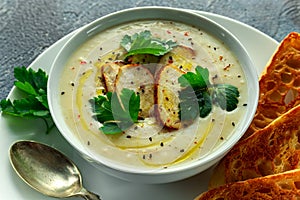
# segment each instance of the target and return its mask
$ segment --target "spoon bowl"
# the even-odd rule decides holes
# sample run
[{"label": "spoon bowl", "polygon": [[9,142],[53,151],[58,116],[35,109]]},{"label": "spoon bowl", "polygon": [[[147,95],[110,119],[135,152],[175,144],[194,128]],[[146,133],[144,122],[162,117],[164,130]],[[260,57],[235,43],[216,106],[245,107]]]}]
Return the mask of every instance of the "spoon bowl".
[{"label": "spoon bowl", "polygon": [[10,161],[14,169],[21,178],[29,185],[36,190],[48,196],[59,198],[64,198],[74,196],[80,196],[88,200],[100,200],[99,196],[86,190],[82,185],[82,180],[80,172],[73,162],[63,154],[57,150],[47,145],[31,141],[18,141],[11,146],[9,151]]}]

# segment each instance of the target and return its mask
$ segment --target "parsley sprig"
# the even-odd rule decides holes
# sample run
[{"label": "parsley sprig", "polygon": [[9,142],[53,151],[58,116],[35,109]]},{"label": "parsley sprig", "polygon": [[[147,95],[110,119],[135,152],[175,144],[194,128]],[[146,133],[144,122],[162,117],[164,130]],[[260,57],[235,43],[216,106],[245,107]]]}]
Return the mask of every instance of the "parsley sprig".
[{"label": "parsley sprig", "polygon": [[54,122],[50,126],[47,119],[51,119],[51,117],[48,105],[47,98],[47,84],[48,76],[43,70],[39,69],[36,71],[30,68],[28,70],[24,67],[18,67],[14,69],[14,76],[17,80],[13,83],[18,89],[24,92],[24,97],[19,99],[12,100],[8,99],[4,99],[0,101],[0,111],[6,114],[19,117],[32,118],[38,118],[42,119],[45,123],[47,128],[46,133],[49,133],[54,126]]},{"label": "parsley sprig", "polygon": [[127,35],[124,36],[120,44],[128,52],[125,56],[125,58],[132,55],[143,54],[149,54],[157,56],[160,56],[165,54],[172,50],[173,47],[177,46],[177,43],[171,40],[165,41],[155,38],[153,38],[151,33],[148,29],[139,33],[136,33],[131,36]]},{"label": "parsley sprig", "polygon": [[105,95],[100,95],[91,100],[92,104],[94,104],[94,110],[95,116],[99,122],[100,122],[104,125],[99,129],[105,134],[116,134],[120,133],[124,131],[134,124],[138,122],[138,114],[140,107],[140,96],[130,89],[124,88],[119,95],[117,92],[109,92]]},{"label": "parsley sprig", "polygon": [[222,109],[228,111],[232,111],[237,108],[239,93],[238,89],[234,86],[229,84],[211,84],[209,80],[209,72],[207,68],[202,68],[201,66],[197,66],[195,72],[188,72],[177,79],[183,89],[179,92],[180,104],[180,115],[182,120],[191,120],[195,119],[198,115],[202,118],[206,117],[211,112],[213,104],[214,105],[218,106]]}]

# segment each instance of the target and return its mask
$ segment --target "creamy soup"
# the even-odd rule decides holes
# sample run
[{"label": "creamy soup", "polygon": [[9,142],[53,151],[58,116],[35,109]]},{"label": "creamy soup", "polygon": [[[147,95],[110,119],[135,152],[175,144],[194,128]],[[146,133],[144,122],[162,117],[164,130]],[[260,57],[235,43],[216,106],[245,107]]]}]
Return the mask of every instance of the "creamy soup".
[{"label": "creamy soup", "polygon": [[[245,80],[245,74],[236,58],[223,43],[204,31],[181,23],[165,21],[153,21],[149,20],[125,24],[104,31],[92,38],[77,49],[69,60],[60,79],[61,91],[61,106],[65,115],[65,120],[75,134],[89,151],[102,158],[113,162],[151,170],[167,168],[200,159],[216,149],[229,138],[237,127],[247,108],[247,86]],[[214,105],[212,111],[207,117],[203,118],[198,117],[190,124],[173,129],[165,129],[153,115],[145,116],[122,133],[113,135],[104,134],[98,129],[103,125],[94,118],[93,107],[90,100],[97,96],[106,93],[107,87],[103,84],[101,68],[105,63],[109,63],[119,59],[125,51],[120,47],[120,42],[126,34],[131,35],[148,29],[154,37],[164,40],[172,40],[188,49],[192,49],[193,53],[189,58],[185,58],[184,53],[173,54],[183,62],[183,71],[194,71],[196,66],[199,65],[209,70],[211,83],[226,83],[236,86],[240,93],[238,107],[229,113]],[[150,65],[153,66],[150,70],[155,80],[158,65]],[[135,75],[131,77],[134,80],[143,78]],[[175,83],[178,77],[173,77]],[[146,104],[147,100],[141,101]],[[168,59],[173,59],[169,55]],[[179,106],[174,104],[174,108]],[[152,107],[149,112],[153,112]]]}]

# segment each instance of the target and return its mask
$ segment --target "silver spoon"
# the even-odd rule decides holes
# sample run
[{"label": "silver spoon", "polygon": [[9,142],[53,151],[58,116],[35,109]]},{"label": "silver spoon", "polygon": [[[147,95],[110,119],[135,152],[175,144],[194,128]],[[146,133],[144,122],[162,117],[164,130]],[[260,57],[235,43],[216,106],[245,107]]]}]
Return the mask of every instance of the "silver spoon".
[{"label": "silver spoon", "polygon": [[14,169],[21,178],[29,185],[36,190],[46,195],[54,197],[61,198],[76,196],[80,196],[87,200],[100,200],[99,196],[84,189],[82,185],[82,179],[79,171],[72,161],[60,152],[49,146],[39,143],[31,141],[18,141],[11,146],[9,151],[10,161]]}]

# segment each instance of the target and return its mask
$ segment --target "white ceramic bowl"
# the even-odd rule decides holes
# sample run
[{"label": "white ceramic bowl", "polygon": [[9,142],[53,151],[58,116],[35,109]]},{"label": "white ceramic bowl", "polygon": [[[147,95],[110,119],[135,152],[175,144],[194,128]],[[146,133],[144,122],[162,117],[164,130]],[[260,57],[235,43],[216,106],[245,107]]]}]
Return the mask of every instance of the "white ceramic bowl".
[{"label": "white ceramic bowl", "polygon": [[[83,27],[76,32],[63,47],[56,57],[49,75],[48,88],[48,98],[50,109],[54,122],[61,133],[65,138],[86,160],[94,165],[102,171],[119,178],[135,182],[152,183],[165,183],[180,180],[194,175],[207,169],[219,161],[240,138],[247,129],[251,122],[255,112],[258,100],[258,77],[250,58],[241,43],[237,40],[235,36],[218,24],[202,16],[179,9],[164,7],[140,7],[121,11],[107,15]],[[246,75],[246,81],[248,84],[248,97],[246,114],[241,118],[238,126],[235,132],[222,146],[205,157],[199,160],[193,162],[189,162],[183,165],[162,170],[145,171],[145,170],[130,168],[126,166],[118,165],[112,163],[107,160],[99,160],[87,150],[66,124],[60,103],[60,92],[59,78],[67,61],[75,50],[86,41],[100,32],[114,26],[129,22],[146,19],[160,19],[187,23],[205,31],[213,35],[217,38],[224,42],[235,55],[239,61]]]}]

